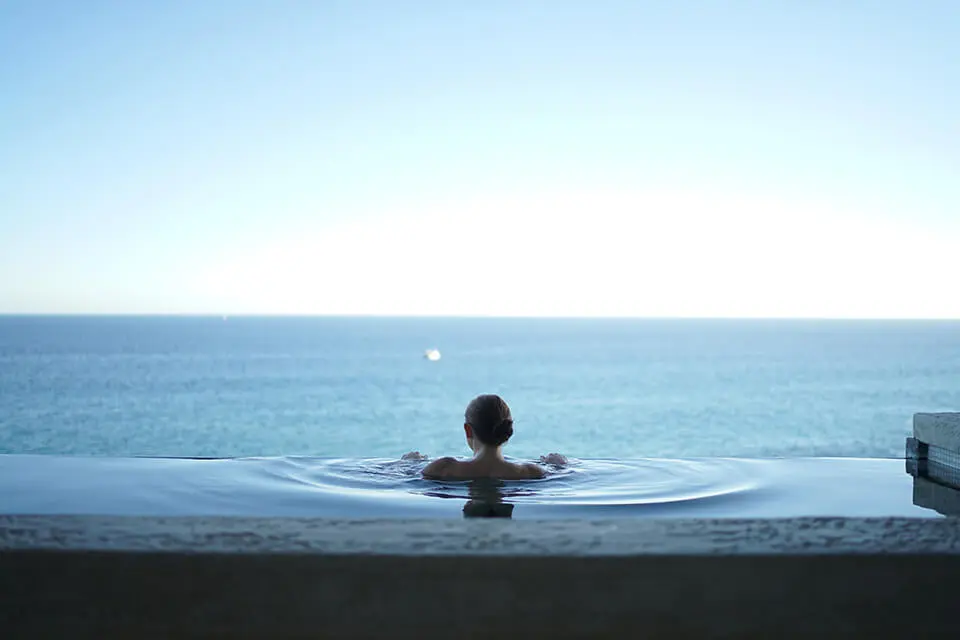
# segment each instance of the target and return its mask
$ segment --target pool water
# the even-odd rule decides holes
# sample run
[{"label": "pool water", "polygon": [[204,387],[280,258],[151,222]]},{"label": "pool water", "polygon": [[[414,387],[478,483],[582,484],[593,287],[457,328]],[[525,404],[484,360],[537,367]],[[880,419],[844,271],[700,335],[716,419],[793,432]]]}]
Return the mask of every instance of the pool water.
[{"label": "pool water", "polygon": [[832,458],[753,459],[711,458],[693,459],[574,459],[568,467],[555,469],[543,480],[512,482],[484,480],[447,482],[424,480],[419,473],[425,463],[390,459],[341,459],[294,457],[199,459],[177,458],[108,458],[20,455],[0,455],[0,514],[68,514],[178,516],[244,516],[362,518],[400,518],[490,516],[521,518],[601,519],[627,517],[681,517],[762,518],[816,516],[891,516],[940,517],[936,512],[913,504],[913,479],[905,472],[903,460]]}]

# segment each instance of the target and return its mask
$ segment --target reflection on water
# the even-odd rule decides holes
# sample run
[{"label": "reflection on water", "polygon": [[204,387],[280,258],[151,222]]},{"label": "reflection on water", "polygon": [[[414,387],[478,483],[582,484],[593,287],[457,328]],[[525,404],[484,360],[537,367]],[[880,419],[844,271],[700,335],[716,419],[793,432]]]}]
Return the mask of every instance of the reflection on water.
[{"label": "reflection on water", "polygon": [[484,479],[476,479],[468,482],[468,491],[471,498],[464,505],[462,511],[465,518],[512,518],[515,504],[508,502],[504,502],[504,490],[506,483],[500,480]]},{"label": "reflection on water", "polygon": [[932,510],[946,516],[960,516],[960,491],[948,486],[942,485],[922,477],[915,477],[913,488],[913,502],[916,506]]},{"label": "reflection on water", "polygon": [[907,473],[913,476],[913,502],[916,506],[931,510],[946,516],[960,516],[960,470],[948,465],[941,465],[931,461],[923,460],[907,459],[906,464]]}]

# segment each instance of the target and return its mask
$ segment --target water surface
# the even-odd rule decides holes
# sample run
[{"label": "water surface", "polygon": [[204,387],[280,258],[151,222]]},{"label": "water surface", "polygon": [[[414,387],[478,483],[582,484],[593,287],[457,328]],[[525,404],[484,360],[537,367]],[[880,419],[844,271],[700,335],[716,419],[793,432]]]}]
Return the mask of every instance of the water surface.
[{"label": "water surface", "polygon": [[356,518],[456,517],[467,515],[496,515],[519,518],[722,517],[861,516],[938,516],[913,504],[913,482],[900,460],[795,458],[782,460],[708,459],[577,460],[567,469],[557,469],[543,480],[515,482],[483,481],[440,482],[421,478],[422,463],[383,459],[324,459],[298,457],[196,460],[192,459],[118,458],[0,455],[0,513],[181,516],[278,516]]}]

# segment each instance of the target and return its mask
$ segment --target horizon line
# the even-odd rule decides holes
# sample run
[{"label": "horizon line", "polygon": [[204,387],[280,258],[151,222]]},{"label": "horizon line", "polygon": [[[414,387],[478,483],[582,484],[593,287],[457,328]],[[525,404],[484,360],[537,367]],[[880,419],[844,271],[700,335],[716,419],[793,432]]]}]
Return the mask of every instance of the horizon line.
[{"label": "horizon line", "polygon": [[659,320],[682,321],[702,320],[725,321],[750,320],[773,321],[896,321],[952,322],[960,321],[960,317],[886,316],[788,316],[784,315],[728,316],[642,315],[533,315],[521,314],[509,315],[419,314],[325,313],[227,313],[205,312],[0,312],[0,318],[220,318],[226,320],[231,318],[264,319],[415,319],[516,320]]}]

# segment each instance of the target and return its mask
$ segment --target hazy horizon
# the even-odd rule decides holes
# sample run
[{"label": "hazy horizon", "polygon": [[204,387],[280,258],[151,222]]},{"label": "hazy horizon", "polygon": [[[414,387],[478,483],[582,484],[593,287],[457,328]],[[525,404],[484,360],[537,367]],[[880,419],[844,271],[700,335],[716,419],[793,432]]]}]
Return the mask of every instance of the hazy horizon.
[{"label": "hazy horizon", "polygon": [[651,316],[549,315],[468,315],[446,314],[427,315],[421,314],[350,314],[273,313],[247,313],[225,314],[209,312],[160,313],[138,312],[103,312],[89,313],[55,312],[44,313],[30,312],[0,312],[0,318],[175,318],[220,319],[228,321],[232,319],[280,319],[289,318],[312,319],[416,319],[511,320],[617,320],[658,321],[788,321],[861,322],[938,322],[949,323],[960,322],[960,318],[944,317],[878,317],[782,316]]},{"label": "hazy horizon", "polygon": [[912,5],[894,0],[827,2],[568,2],[491,0],[487,3],[262,0],[34,2],[13,0],[0,9],[0,247],[0,314],[269,316],[957,319],[956,257],[960,234],[960,3],[937,0]]}]

